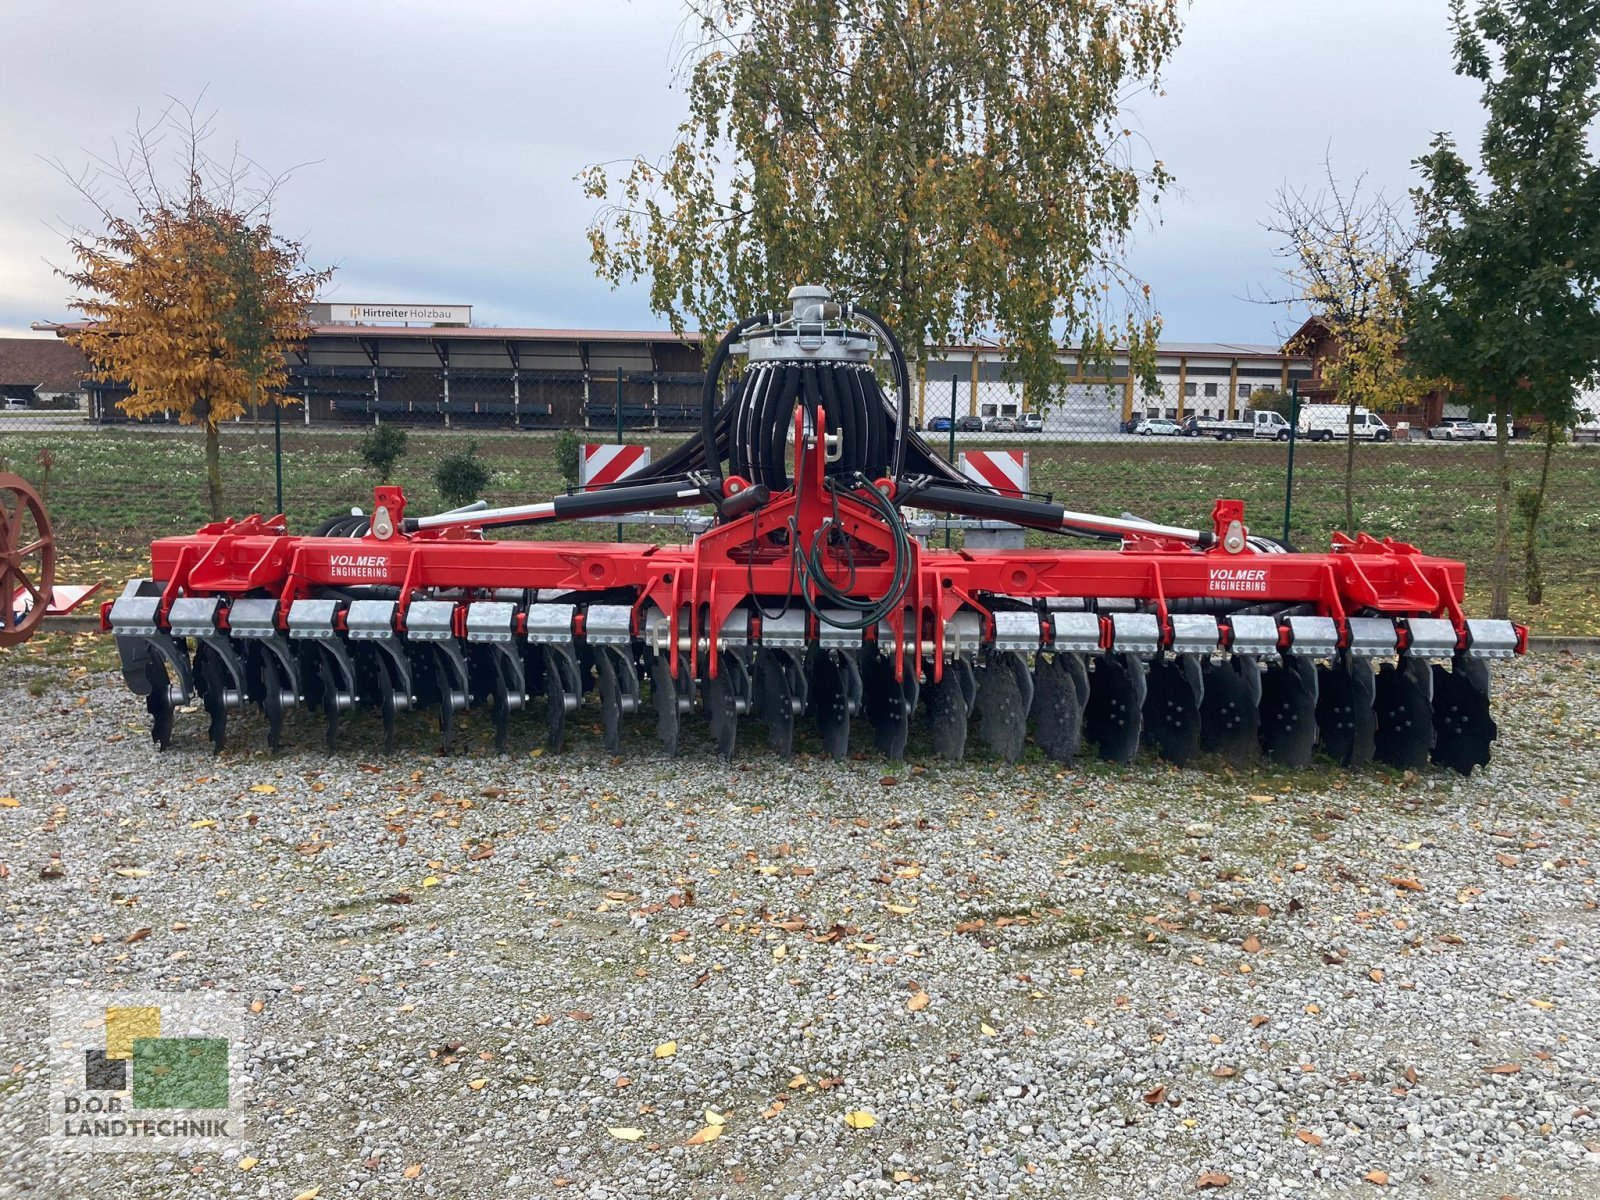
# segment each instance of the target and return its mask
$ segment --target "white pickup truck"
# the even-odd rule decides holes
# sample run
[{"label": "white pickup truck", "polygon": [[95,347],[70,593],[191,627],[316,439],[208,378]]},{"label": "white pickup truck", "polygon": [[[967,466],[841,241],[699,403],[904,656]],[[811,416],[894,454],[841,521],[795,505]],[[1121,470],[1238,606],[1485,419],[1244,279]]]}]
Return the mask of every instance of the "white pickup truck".
[{"label": "white pickup truck", "polygon": [[1348,406],[1339,404],[1306,405],[1299,413],[1298,435],[1314,441],[1330,441],[1335,438],[1344,439],[1348,428],[1355,438],[1380,442],[1387,442],[1393,439],[1393,430],[1378,415],[1370,412],[1363,407],[1357,405],[1353,418]]},{"label": "white pickup truck", "polygon": [[1184,436],[1207,436],[1223,441],[1239,438],[1252,438],[1283,441],[1289,440],[1290,424],[1279,412],[1269,410],[1246,410],[1232,420],[1191,415],[1179,427]]}]

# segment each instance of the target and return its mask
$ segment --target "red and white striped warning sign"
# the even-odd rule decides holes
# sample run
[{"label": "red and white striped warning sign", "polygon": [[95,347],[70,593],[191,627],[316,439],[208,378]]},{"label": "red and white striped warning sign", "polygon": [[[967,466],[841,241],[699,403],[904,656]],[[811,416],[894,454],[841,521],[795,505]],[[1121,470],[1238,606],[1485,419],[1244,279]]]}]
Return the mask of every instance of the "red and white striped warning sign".
[{"label": "red and white striped warning sign", "polygon": [[1029,467],[1028,452],[1019,450],[979,451],[961,452],[959,459],[960,468],[963,475],[1003,495],[1018,497],[1029,490]]},{"label": "red and white striped warning sign", "polygon": [[580,488],[589,490],[618,482],[648,466],[651,460],[650,448],[646,445],[628,444],[601,444],[587,443],[582,446],[579,476]]}]

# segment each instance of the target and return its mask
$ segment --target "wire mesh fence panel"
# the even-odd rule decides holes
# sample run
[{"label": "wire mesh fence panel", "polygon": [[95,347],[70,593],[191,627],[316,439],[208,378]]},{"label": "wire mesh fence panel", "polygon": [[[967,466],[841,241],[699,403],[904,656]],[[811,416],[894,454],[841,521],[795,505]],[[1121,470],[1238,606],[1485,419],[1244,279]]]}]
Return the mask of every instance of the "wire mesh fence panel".
[{"label": "wire mesh fence panel", "polygon": [[[413,514],[451,507],[436,481],[443,460],[466,452],[490,472],[483,498],[495,505],[543,500],[573,485],[571,444],[618,441],[619,397],[625,443],[648,445],[657,459],[678,445],[699,416],[696,376],[636,371],[594,370],[452,368],[450,382],[385,368],[375,383],[371,368],[339,367],[292,376],[297,395],[276,428],[271,406],[223,424],[219,441],[224,513],[278,512],[279,476],[291,530],[304,531],[333,516],[368,507],[379,473],[361,457],[364,437],[386,424],[406,430],[408,447],[391,474],[406,490]],[[1026,475],[993,483],[1046,494],[1068,509],[1204,528],[1216,498],[1242,499],[1253,533],[1283,535],[1289,450],[1287,407],[1273,389],[1216,379],[1164,380],[1151,391],[1124,378],[1074,381],[1055,390],[1044,404],[1015,384],[929,370],[910,407],[922,437],[959,466],[963,452],[987,457],[987,470],[1007,472],[1007,451],[1026,456]],[[100,387],[87,400],[0,408],[0,470],[19,474],[43,494],[56,529],[62,579],[71,582],[138,574],[152,538],[191,532],[210,518],[204,434],[169,415],[130,421],[115,404],[121,392]],[[1326,415],[1298,414],[1289,540],[1300,549],[1324,549],[1335,530],[1359,529],[1467,562],[1470,602],[1482,611],[1491,577],[1498,452],[1493,441],[1438,437],[1394,419],[1347,446],[1343,427],[1323,431]],[[1594,565],[1593,532],[1600,524],[1600,445],[1560,445],[1554,448],[1535,548],[1542,561],[1547,603],[1527,615],[1550,629],[1600,613],[1600,573]],[[1545,462],[1538,431],[1523,431],[1510,448],[1513,594],[1524,592],[1525,509]],[[609,541],[618,535],[614,520],[509,532],[507,536]],[[684,528],[632,525],[623,531],[629,540],[678,541]]]},{"label": "wire mesh fence panel", "polygon": [[1257,531],[1273,535],[1282,528],[1288,421],[1271,408],[1251,408],[1248,397],[1206,397],[1198,385],[1189,396],[1180,385],[1165,381],[1150,389],[1124,378],[1076,381],[1056,387],[1044,403],[1037,403],[1020,385],[951,376],[941,380],[931,375],[922,387],[919,420],[925,439],[956,463],[964,452],[1012,449],[1027,452],[1031,491],[1047,494],[1069,509],[1113,515],[1126,512],[1161,523],[1206,527],[1215,498],[1243,499]]}]

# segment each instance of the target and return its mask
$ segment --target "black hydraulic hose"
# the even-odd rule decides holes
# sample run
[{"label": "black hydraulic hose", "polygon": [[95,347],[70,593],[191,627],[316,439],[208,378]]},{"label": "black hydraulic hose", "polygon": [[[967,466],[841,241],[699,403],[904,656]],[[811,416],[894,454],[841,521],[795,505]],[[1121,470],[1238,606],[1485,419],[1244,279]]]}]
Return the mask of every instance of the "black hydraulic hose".
[{"label": "black hydraulic hose", "polygon": [[890,467],[890,477],[897,481],[903,478],[906,443],[910,422],[909,404],[910,388],[909,372],[901,345],[893,332],[881,318],[871,310],[857,304],[844,305],[845,316],[860,316],[884,339],[890,350],[891,365],[895,376],[898,399],[894,449]]},{"label": "black hydraulic hose", "polygon": [[716,452],[716,402],[721,375],[733,345],[744,332],[760,324],[775,324],[779,318],[773,313],[765,313],[743,319],[733,326],[721,339],[708,365],[702,391],[701,436],[706,457],[705,470],[718,481],[722,478],[720,456]]}]

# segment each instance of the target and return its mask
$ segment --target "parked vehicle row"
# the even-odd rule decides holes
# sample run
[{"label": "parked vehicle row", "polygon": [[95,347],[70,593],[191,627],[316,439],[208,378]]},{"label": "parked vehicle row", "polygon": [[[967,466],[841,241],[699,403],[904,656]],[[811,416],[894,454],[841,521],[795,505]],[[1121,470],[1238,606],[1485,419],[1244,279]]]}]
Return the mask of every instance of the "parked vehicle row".
[{"label": "parked vehicle row", "polygon": [[[954,420],[955,432],[1011,432],[1034,433],[1043,432],[1043,415],[1035,413],[1024,413],[1017,417],[1005,416],[985,418],[974,415],[963,416]],[[952,421],[950,417],[940,416],[928,420],[926,430],[931,433],[950,432],[952,428]]]}]

